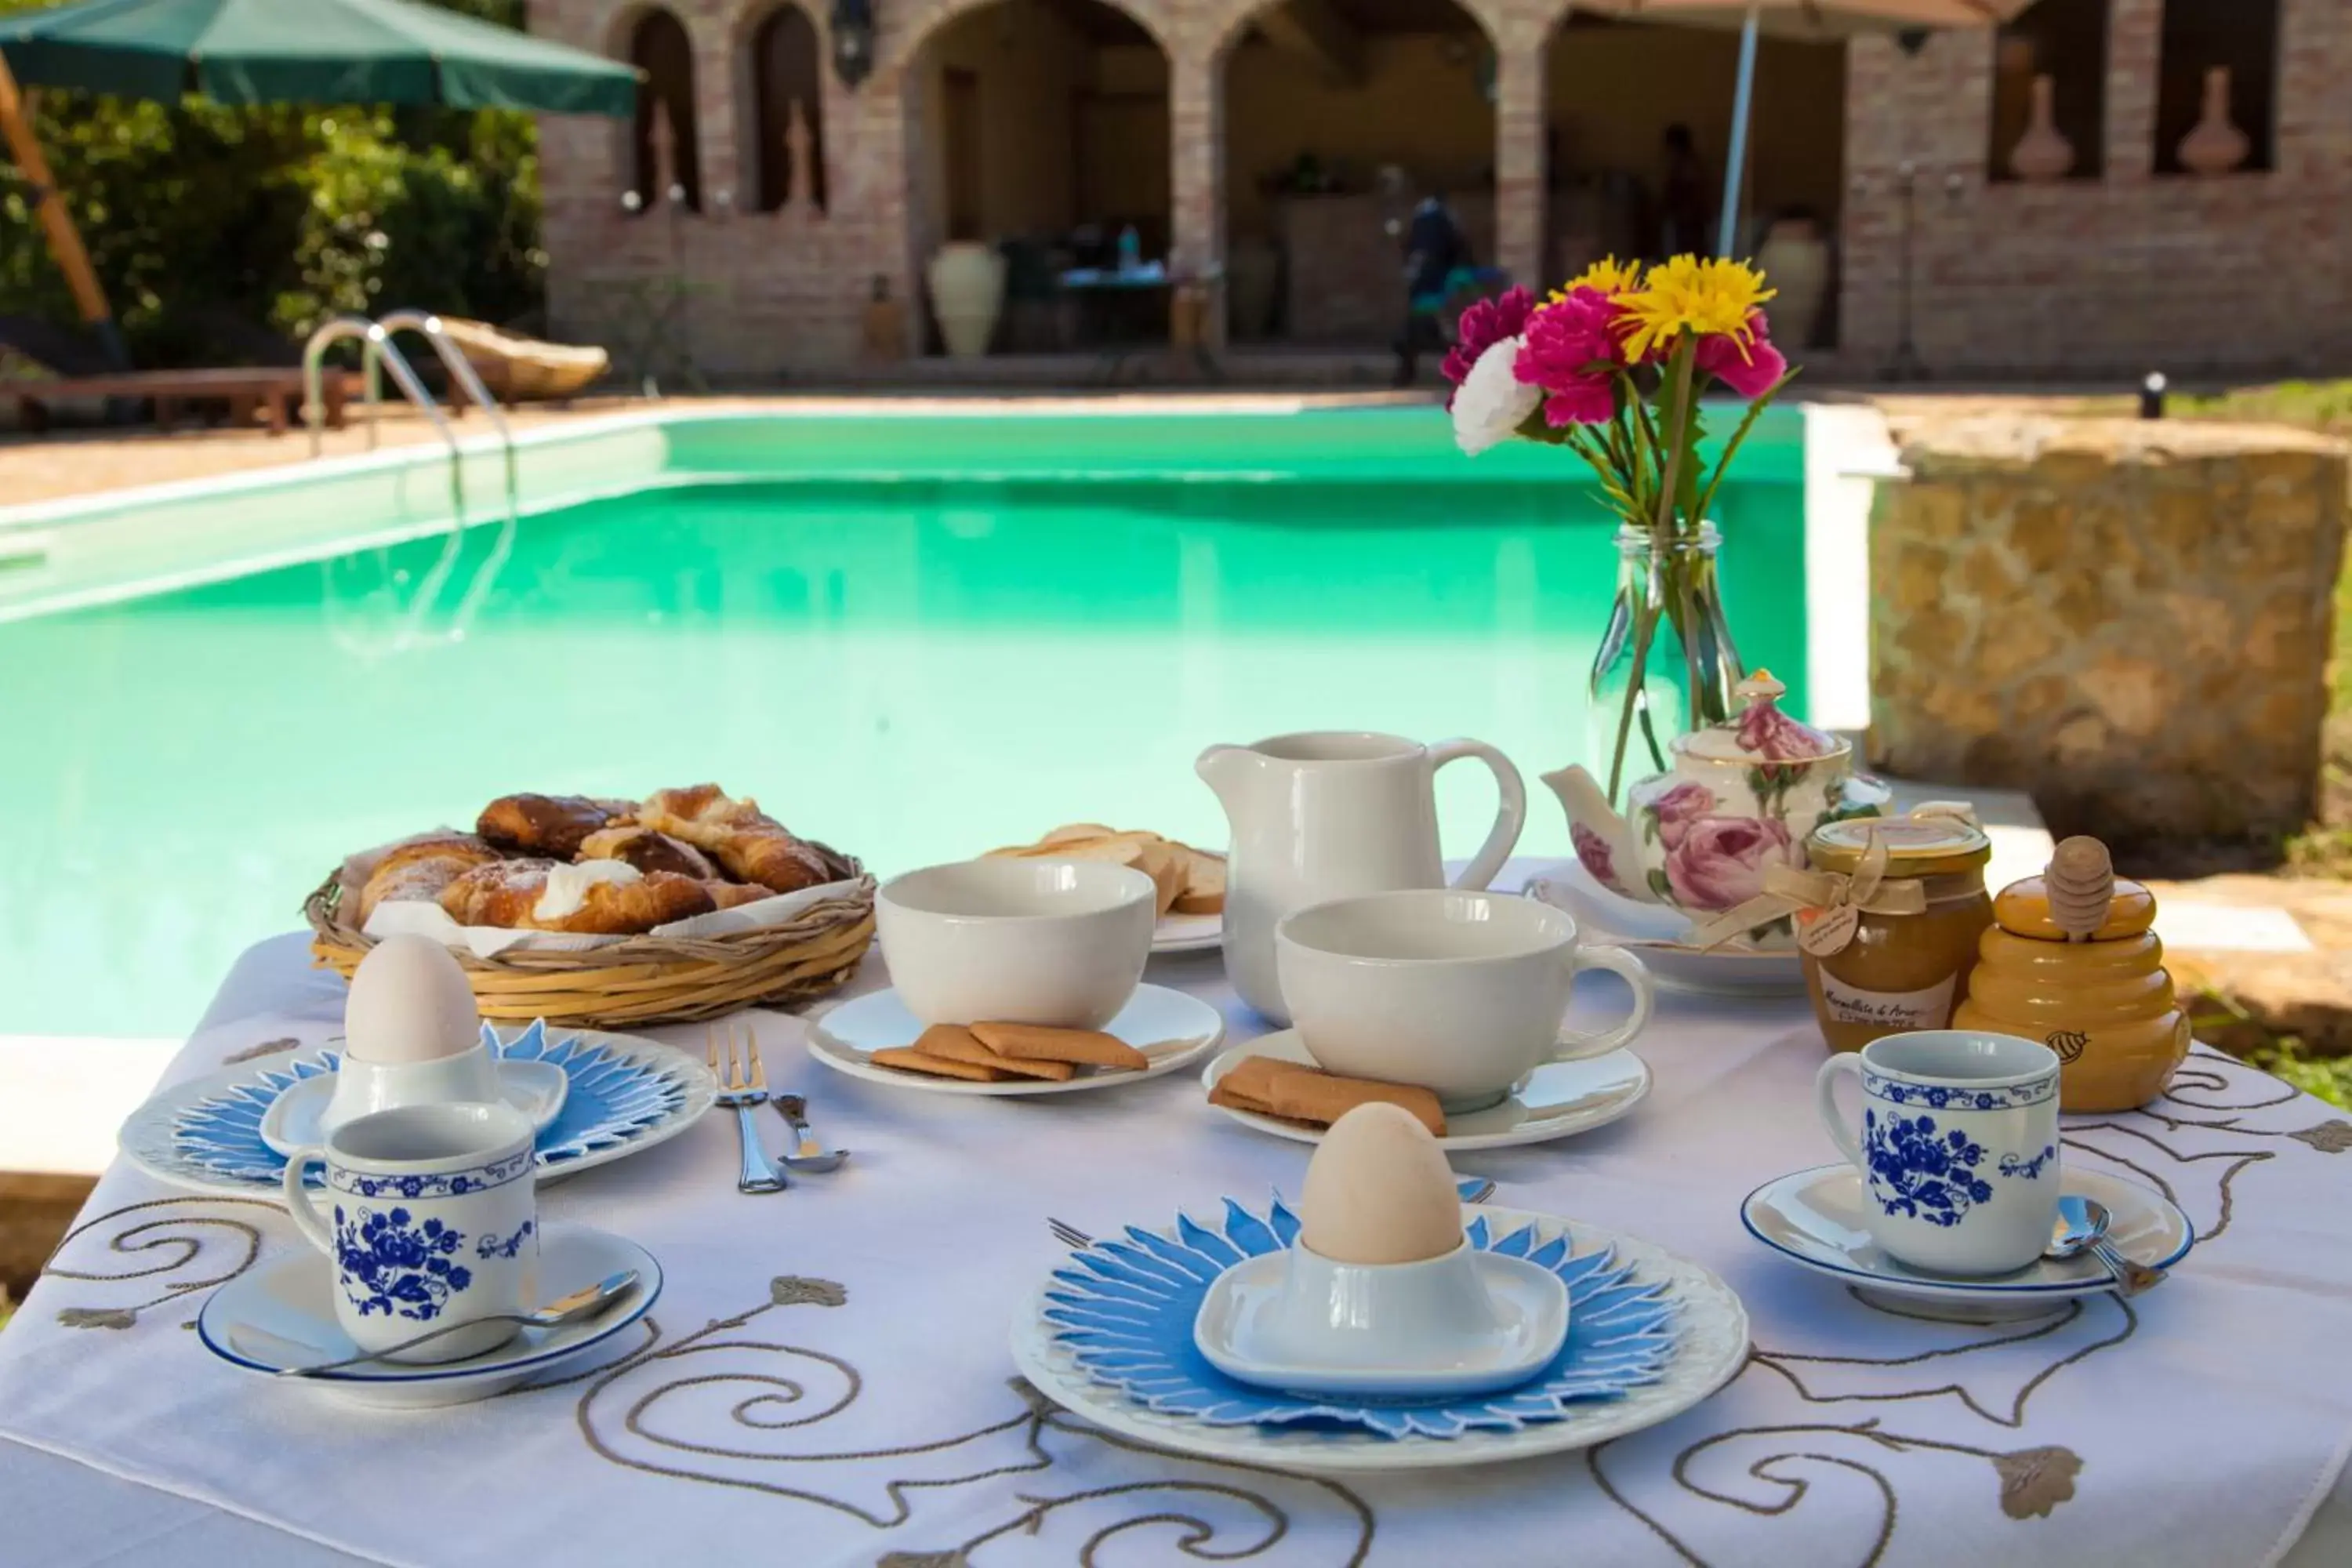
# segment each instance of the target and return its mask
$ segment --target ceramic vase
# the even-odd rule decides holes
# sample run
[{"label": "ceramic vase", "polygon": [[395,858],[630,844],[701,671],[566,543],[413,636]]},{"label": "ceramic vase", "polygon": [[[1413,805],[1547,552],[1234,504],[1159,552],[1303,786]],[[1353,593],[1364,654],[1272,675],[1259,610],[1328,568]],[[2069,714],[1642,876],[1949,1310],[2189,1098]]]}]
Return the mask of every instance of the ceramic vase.
[{"label": "ceramic vase", "polygon": [[1710,522],[1659,546],[1647,530],[1621,526],[1614,541],[1620,556],[1617,593],[1590,673],[1588,758],[1594,759],[1611,805],[1622,805],[1629,784],[1669,770],[1674,739],[1731,718],[1743,669],[1723,608],[1716,560],[1721,535]]},{"label": "ceramic vase", "polygon": [[1829,271],[1829,246],[1811,219],[1791,218],[1774,222],[1755,259],[1777,296],[1764,306],[1772,339],[1785,352],[1798,352],[1812,344],[1825,295]]},{"label": "ceramic vase", "polygon": [[2230,174],[2243,165],[2251,153],[2251,142],[2246,133],[2233,123],[2231,113],[2231,71],[2227,67],[2209,68],[2205,77],[2202,117],[2178,148],[2180,164],[2192,174],[2208,177]]},{"label": "ceramic vase", "polygon": [[2009,154],[2011,171],[2019,180],[2040,183],[2063,178],[2074,166],[2075,152],[2070,141],[2058,131],[2054,120],[2054,79],[2047,74],[2035,76],[2032,84],[2032,112],[2028,128]]},{"label": "ceramic vase", "polygon": [[949,356],[962,359],[982,357],[988,352],[1003,304],[1006,278],[1005,259],[987,244],[958,240],[942,246],[926,268],[935,313]]}]

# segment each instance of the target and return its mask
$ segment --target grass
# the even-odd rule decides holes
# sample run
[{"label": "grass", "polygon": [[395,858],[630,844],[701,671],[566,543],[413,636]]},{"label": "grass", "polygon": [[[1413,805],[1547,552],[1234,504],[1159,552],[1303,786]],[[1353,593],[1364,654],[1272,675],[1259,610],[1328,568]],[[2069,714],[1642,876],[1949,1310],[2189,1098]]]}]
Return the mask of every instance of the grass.
[{"label": "grass", "polygon": [[2294,1088],[2338,1107],[2352,1109],[2352,1058],[2314,1057],[2298,1037],[2274,1034],[2263,1028],[2228,997],[2209,989],[2183,1000],[2190,1016],[2192,1032],[2200,1036],[2222,1026],[2241,1039],[2250,1028],[2263,1037],[2257,1045],[2238,1054],[2250,1065],[2271,1073]]}]

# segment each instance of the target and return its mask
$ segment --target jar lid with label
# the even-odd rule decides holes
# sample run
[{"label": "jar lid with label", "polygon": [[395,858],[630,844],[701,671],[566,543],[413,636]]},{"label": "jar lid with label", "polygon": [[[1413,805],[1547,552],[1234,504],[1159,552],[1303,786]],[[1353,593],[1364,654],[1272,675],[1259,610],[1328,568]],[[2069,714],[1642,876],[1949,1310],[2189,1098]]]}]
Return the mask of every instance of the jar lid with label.
[{"label": "jar lid with label", "polygon": [[1911,878],[1957,874],[1983,868],[1990,859],[1991,845],[1989,836],[1972,821],[1959,815],[1923,811],[1897,818],[1855,817],[1822,824],[1806,841],[1810,864],[1822,870],[1843,875],[1853,874],[1874,841],[1886,847],[1888,877]]}]

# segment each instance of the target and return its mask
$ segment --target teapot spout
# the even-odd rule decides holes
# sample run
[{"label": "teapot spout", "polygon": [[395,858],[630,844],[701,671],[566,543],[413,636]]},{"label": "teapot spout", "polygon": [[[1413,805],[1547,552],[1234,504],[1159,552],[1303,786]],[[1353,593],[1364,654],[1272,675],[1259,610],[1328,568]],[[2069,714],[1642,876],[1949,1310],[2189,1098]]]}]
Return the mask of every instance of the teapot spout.
[{"label": "teapot spout", "polygon": [[1642,863],[1627,819],[1612,808],[1596,779],[1581,765],[1572,764],[1540,777],[1559,800],[1570,823],[1571,837],[1579,861],[1605,889],[1643,902],[1660,901],[1642,873]]}]

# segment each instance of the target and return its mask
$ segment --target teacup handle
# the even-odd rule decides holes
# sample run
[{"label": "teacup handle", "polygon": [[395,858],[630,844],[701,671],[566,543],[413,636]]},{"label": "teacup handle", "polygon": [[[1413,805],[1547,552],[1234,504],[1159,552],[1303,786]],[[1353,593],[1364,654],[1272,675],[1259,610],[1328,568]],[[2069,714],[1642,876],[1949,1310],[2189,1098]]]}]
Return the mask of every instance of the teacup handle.
[{"label": "teacup handle", "polygon": [[310,1163],[325,1162],[324,1147],[313,1145],[299,1148],[289,1157],[282,1176],[282,1189],[289,1215],[303,1237],[320,1251],[332,1258],[335,1248],[331,1232],[320,1213],[303,1181],[306,1172]]},{"label": "teacup handle", "polygon": [[1625,949],[1612,947],[1578,948],[1570,957],[1573,970],[1605,969],[1624,978],[1633,993],[1633,1007],[1626,1020],[1612,1028],[1591,1034],[1561,1033],[1558,1049],[1549,1059],[1554,1062],[1566,1062],[1601,1056],[1625,1047],[1644,1028],[1651,1018],[1654,1004],[1654,988],[1651,974],[1639,959]]},{"label": "teacup handle", "polygon": [[1523,830],[1527,800],[1521,775],[1507,756],[1496,748],[1475,740],[1455,739],[1437,742],[1428,747],[1432,773],[1451,762],[1471,756],[1485,762],[1496,777],[1499,797],[1497,816],[1489,835],[1469,864],[1450,886],[1468,889],[1487,889],[1508,858]]},{"label": "teacup handle", "polygon": [[1836,1083],[1842,1077],[1851,1076],[1859,1081],[1863,1069],[1858,1053],[1840,1053],[1823,1063],[1817,1074],[1815,1090],[1818,1115],[1829,1135],[1844,1157],[1858,1169],[1869,1170],[1851,1126],[1835,1100]]}]

